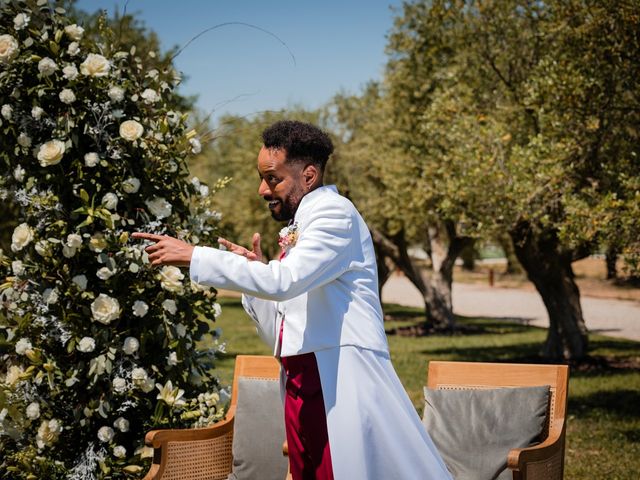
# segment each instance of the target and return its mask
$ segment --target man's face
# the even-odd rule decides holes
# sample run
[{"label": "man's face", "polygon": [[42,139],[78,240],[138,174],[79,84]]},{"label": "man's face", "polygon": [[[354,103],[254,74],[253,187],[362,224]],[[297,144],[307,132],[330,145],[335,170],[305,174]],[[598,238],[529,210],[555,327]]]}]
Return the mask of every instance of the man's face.
[{"label": "man's face", "polygon": [[263,146],[258,155],[258,169],[261,181],[258,192],[267,202],[273,218],[279,221],[288,221],[294,218],[295,213],[301,200],[305,193],[305,186],[303,174],[303,165],[297,162],[286,163],[286,153],[284,149],[268,149]]}]

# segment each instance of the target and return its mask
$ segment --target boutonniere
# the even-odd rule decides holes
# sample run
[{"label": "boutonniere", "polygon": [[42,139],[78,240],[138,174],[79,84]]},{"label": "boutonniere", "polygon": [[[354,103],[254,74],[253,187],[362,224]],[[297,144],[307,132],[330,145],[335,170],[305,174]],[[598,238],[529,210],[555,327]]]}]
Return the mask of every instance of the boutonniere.
[{"label": "boutonniere", "polygon": [[286,227],[282,228],[279,233],[278,243],[281,248],[284,252],[288,252],[296,243],[299,235],[298,224],[299,223],[295,222]]}]

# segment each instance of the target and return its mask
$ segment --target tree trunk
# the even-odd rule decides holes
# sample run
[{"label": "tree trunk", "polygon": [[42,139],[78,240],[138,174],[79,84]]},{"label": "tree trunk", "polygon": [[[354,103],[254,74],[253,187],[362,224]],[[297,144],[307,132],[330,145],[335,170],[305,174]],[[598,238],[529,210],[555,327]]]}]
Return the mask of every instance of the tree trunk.
[{"label": "tree trunk", "polygon": [[616,266],[618,257],[618,253],[617,249],[613,247],[609,247],[606,252],[605,260],[606,262],[606,276],[607,280],[613,280],[617,279],[617,268]]},{"label": "tree trunk", "polygon": [[555,360],[579,360],[586,356],[588,345],[588,335],[581,308],[579,290],[575,282],[571,264],[573,259],[572,251],[562,251],[556,232],[547,230],[537,231],[528,222],[521,222],[510,232],[515,252],[528,277],[532,281],[542,298],[549,316],[549,326],[547,338],[542,349],[542,356]]},{"label": "tree trunk", "polygon": [[381,232],[376,229],[371,228],[370,231],[376,256],[376,260],[378,275],[378,286],[380,298],[382,295],[382,288],[396,267],[392,257],[397,256],[397,249]]},{"label": "tree trunk", "polygon": [[476,251],[475,246],[471,243],[463,249],[459,256],[462,260],[462,269],[468,271],[472,271],[475,269]]},{"label": "tree trunk", "polygon": [[522,268],[516,256],[511,238],[508,234],[503,234],[498,238],[498,242],[504,252],[507,261],[506,268],[504,274],[518,274],[523,272]]}]

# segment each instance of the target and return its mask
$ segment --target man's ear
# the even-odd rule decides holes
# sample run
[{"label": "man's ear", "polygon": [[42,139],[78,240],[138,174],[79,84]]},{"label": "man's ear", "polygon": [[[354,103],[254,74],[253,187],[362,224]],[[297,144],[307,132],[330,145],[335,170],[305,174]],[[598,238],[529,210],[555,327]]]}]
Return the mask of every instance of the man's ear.
[{"label": "man's ear", "polygon": [[319,169],[316,165],[312,164],[308,164],[303,171],[303,177],[305,186],[308,190],[317,183],[321,178],[321,173]]}]

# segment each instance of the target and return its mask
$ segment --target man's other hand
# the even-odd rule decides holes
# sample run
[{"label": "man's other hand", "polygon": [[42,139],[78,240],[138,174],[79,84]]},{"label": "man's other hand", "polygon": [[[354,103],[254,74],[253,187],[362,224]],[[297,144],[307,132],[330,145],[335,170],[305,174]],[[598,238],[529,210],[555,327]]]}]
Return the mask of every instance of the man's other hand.
[{"label": "man's other hand", "polygon": [[131,237],[151,241],[155,243],[145,248],[152,266],[156,266],[169,265],[181,267],[188,267],[190,264],[194,246],[178,239],[169,236],[138,232],[134,232]]},{"label": "man's other hand", "polygon": [[252,241],[253,249],[249,250],[244,247],[240,246],[220,237],[218,239],[219,244],[223,245],[227,250],[238,255],[246,257],[249,261],[262,261],[262,253],[260,245],[261,237],[259,233],[254,233]]}]

